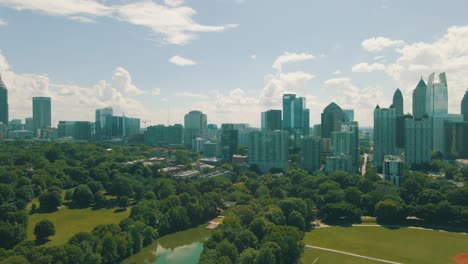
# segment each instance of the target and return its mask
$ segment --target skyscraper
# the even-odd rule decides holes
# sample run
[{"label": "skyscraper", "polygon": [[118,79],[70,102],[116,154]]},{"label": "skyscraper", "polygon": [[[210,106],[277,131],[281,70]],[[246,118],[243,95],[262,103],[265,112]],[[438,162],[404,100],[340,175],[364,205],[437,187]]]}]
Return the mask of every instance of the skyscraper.
[{"label": "skyscraper", "polygon": [[427,85],[423,80],[421,77],[421,79],[414,90],[413,91],[413,117],[416,118],[421,118],[427,115],[426,108],[426,101]]},{"label": "skyscraper", "polygon": [[405,164],[409,167],[427,162],[429,162],[431,158],[432,132],[432,122],[430,118],[426,117],[427,118],[411,118],[405,119]]},{"label": "skyscraper", "polygon": [[467,122],[468,122],[468,89],[467,89],[461,103],[461,113],[464,117],[464,121]]},{"label": "skyscraper", "polygon": [[34,97],[32,98],[33,108],[33,135],[36,136],[38,131],[37,132],[38,129],[49,128],[51,127],[51,98],[49,97]]},{"label": "skyscraper", "polygon": [[395,154],[396,150],[395,145],[395,125],[396,121],[394,108],[381,108],[377,105],[374,111],[374,163],[375,167],[381,167],[384,159],[384,155],[391,155]]},{"label": "skyscraper", "polygon": [[105,107],[107,108],[97,109],[95,111],[95,135],[96,133],[98,139],[103,138],[106,130],[106,121],[108,116],[113,116],[113,111],[112,107]]},{"label": "skyscraper", "polygon": [[222,124],[221,127],[221,150],[223,157],[224,161],[232,162],[232,156],[237,153],[238,147],[238,130],[236,129],[234,124]]},{"label": "skyscraper", "polygon": [[344,109],[343,111],[345,115],[345,122],[353,122],[354,120],[354,109]]},{"label": "skyscraper", "polygon": [[8,125],[9,121],[9,115],[8,110],[9,112],[8,105],[8,91],[0,75],[0,123],[6,125]]},{"label": "skyscraper", "polygon": [[310,172],[314,172],[320,170],[321,160],[320,154],[321,150],[320,151],[321,147],[320,137],[314,136],[307,136],[302,139],[302,145],[301,149],[302,153],[302,167],[306,170]]},{"label": "skyscraper", "polygon": [[468,159],[468,122],[451,122],[445,123],[446,146],[446,150],[444,154],[450,159],[458,158],[463,159]]},{"label": "skyscraper", "polygon": [[[350,173],[358,172],[359,163],[358,146],[358,123],[356,122],[343,123],[341,131],[335,131],[331,133],[332,157],[340,157],[349,156],[350,160],[349,164],[342,169]],[[336,161],[336,159],[330,159],[330,163]]]},{"label": "skyscraper", "polygon": [[345,115],[343,111],[340,106],[339,107],[336,103],[332,102],[324,109],[322,114],[321,115],[321,137],[324,138],[331,138],[331,132],[338,131],[342,130],[341,129],[341,125],[345,120]]},{"label": "skyscraper", "polygon": [[250,132],[250,139],[248,148],[249,158],[249,163],[253,165],[257,165],[262,172],[266,172],[273,168],[279,168],[285,170],[288,168],[289,141],[288,132],[286,131],[278,131],[254,131]]},{"label": "skyscraper", "polygon": [[293,131],[301,133],[303,135],[308,135],[309,127],[309,111],[306,107],[306,99],[303,97],[298,97],[297,99],[295,94],[283,94],[283,124],[282,129],[289,131]]},{"label": "skyscraper", "polygon": [[439,74],[437,79],[435,79],[435,73],[429,74],[426,92],[426,112],[428,116],[444,115],[448,113],[448,95],[447,80],[445,72]]},{"label": "skyscraper", "polygon": [[267,110],[269,111],[262,112],[261,115],[261,126],[262,130],[273,130],[271,131],[277,130],[281,130],[282,128],[282,114],[281,110]]},{"label": "skyscraper", "polygon": [[404,103],[402,94],[399,88],[398,87],[393,96],[392,105],[396,112],[396,116],[400,116],[403,115],[404,111]]},{"label": "skyscraper", "polygon": [[383,170],[383,175],[385,180],[390,182],[398,188],[403,180],[404,176],[403,175],[403,161],[401,157],[402,156],[394,155],[387,155],[384,157]]},{"label": "skyscraper", "polygon": [[432,117],[432,130],[433,128],[432,135],[432,151],[438,151],[445,155],[446,146],[445,123],[462,122],[464,117],[460,114],[439,114]]},{"label": "skyscraper", "polygon": [[192,148],[192,141],[198,138],[207,139],[207,116],[200,111],[195,110],[191,111],[184,116],[184,143],[187,147]]}]

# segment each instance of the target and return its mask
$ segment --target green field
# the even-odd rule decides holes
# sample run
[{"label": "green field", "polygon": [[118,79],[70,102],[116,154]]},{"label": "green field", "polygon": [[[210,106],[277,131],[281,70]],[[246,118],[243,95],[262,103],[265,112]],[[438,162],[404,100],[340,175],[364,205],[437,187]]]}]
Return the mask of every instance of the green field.
[{"label": "green field", "polygon": [[[320,228],[307,233],[304,239],[304,244],[327,248],[392,261],[404,263],[419,263],[423,264],[434,263],[453,263],[452,257],[459,253],[468,252],[468,235],[457,233],[446,232],[408,228],[391,229],[379,226],[373,227],[332,227]],[[315,249],[309,250],[305,249],[303,259],[303,263],[313,263],[318,256],[319,259],[314,263],[378,263],[368,260],[331,252],[321,251]]]},{"label": "green field", "polygon": [[28,233],[28,239],[32,240],[34,239],[33,230],[36,223],[43,219],[47,219],[54,223],[56,231],[56,235],[49,238],[52,240],[45,245],[58,245],[66,243],[75,233],[82,232],[90,232],[95,226],[103,224],[110,224],[114,223],[117,224],[122,220],[128,217],[130,213],[130,208],[122,212],[115,212],[117,208],[104,209],[94,210],[90,208],[80,209],[70,209],[62,205],[58,211],[51,213],[36,213],[29,216]]}]

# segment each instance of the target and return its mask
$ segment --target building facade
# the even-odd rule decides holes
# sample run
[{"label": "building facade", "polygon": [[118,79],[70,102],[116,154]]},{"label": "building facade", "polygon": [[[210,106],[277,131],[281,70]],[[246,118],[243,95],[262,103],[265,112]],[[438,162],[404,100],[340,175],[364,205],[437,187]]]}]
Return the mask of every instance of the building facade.
[{"label": "building facade", "polygon": [[439,114],[432,117],[432,123],[433,128],[432,137],[432,151],[438,151],[444,155],[446,154],[446,136],[445,131],[446,133],[445,124],[453,122],[463,122],[463,116],[459,114]]},{"label": "building facade", "polygon": [[221,127],[221,152],[224,160],[228,162],[232,162],[232,155],[237,154],[238,148],[238,134],[239,130],[237,130],[235,124],[222,124]]},{"label": "building facade", "polygon": [[262,130],[268,130],[272,131],[277,130],[281,130],[282,128],[282,111],[280,110],[267,110],[269,111],[262,112],[261,115],[261,126]]},{"label": "building facade", "polygon": [[308,135],[309,131],[310,123],[310,113],[308,109],[306,109],[306,99],[303,97],[298,97],[294,94],[283,94],[283,122],[282,129],[287,131],[294,132],[294,134]]},{"label": "building facade", "polygon": [[429,117],[440,115],[444,115],[448,114],[448,93],[447,80],[445,72],[441,73],[435,79],[435,73],[430,74],[428,78],[426,93],[426,112]]},{"label": "building facade", "polygon": [[384,180],[388,181],[394,185],[395,185],[398,189],[404,178],[403,173],[403,167],[404,165],[401,156],[395,155],[386,155],[384,158],[383,168],[383,172]]},{"label": "building facade", "polygon": [[395,127],[396,121],[394,108],[381,108],[377,105],[374,111],[374,167],[381,167],[383,163],[384,157],[386,155],[391,155],[395,154],[396,150],[395,137]]},{"label": "building facade", "polygon": [[414,165],[419,165],[428,162],[430,162],[431,158],[432,132],[432,120],[427,117],[425,118],[410,118],[405,120],[405,163],[408,167],[412,167]]},{"label": "building facade", "polygon": [[314,136],[307,136],[302,139],[302,144],[301,148],[302,154],[302,158],[301,162],[303,168],[309,172],[319,171],[321,167],[321,146],[320,137]]},{"label": "building facade", "polygon": [[191,111],[184,116],[184,143],[188,148],[192,148],[193,139],[194,140],[197,138],[207,139],[207,116],[200,111],[193,110],[195,111]]},{"label": "building facade", "polygon": [[464,118],[464,122],[468,122],[468,89],[467,89],[461,102],[461,114],[462,114]]},{"label": "building facade", "polygon": [[7,125],[9,124],[9,114],[8,95],[8,91],[6,86],[2,79],[1,74],[0,76],[0,124]]},{"label": "building facade", "polygon": [[33,135],[36,136],[38,135],[38,129],[50,128],[51,126],[51,98],[49,97],[34,97],[32,98],[33,120]]},{"label": "building facade", "polygon": [[450,159],[468,159],[468,122],[466,121],[464,122],[451,122],[445,123],[445,131],[446,129],[445,135],[446,145],[445,156]]},{"label": "building facade", "polygon": [[426,84],[422,78],[421,79],[414,90],[413,91],[412,97],[413,103],[413,109],[412,113],[414,118],[422,118],[427,115],[426,108],[427,84],[426,86]]},{"label": "building facade", "polygon": [[288,163],[289,147],[289,137],[287,131],[278,131],[254,131],[250,133],[250,143],[248,147],[249,161],[250,165],[257,165],[262,172],[268,172],[273,168],[277,168],[285,170],[289,167]]},{"label": "building facade", "polygon": [[340,106],[333,102],[328,105],[323,111],[321,115],[321,137],[324,138],[331,138],[331,133],[335,131],[340,131],[341,129],[341,125],[345,120],[345,115],[343,111]]}]

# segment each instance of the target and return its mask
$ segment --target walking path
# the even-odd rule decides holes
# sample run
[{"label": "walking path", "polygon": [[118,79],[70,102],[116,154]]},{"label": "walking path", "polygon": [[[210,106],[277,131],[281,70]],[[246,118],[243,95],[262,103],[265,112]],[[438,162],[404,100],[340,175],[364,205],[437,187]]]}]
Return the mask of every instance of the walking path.
[{"label": "walking path", "polygon": [[364,160],[361,170],[362,176],[364,176],[366,172],[366,166],[368,159],[369,154],[368,153],[364,153]]},{"label": "walking path", "polygon": [[403,263],[381,259],[365,256],[351,253],[343,251],[326,248],[308,245],[305,245],[306,248],[308,248],[322,250],[336,253],[343,254],[356,257],[372,260],[385,263],[396,264],[401,264]]}]

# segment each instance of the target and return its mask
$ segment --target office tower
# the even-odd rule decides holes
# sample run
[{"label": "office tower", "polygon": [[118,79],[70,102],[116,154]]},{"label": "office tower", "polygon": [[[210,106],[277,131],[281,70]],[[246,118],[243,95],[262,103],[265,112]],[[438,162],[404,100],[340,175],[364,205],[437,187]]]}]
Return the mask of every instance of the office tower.
[{"label": "office tower", "polygon": [[160,146],[171,145],[181,145],[183,137],[183,128],[181,124],[175,124],[177,125],[169,126],[159,125],[147,127],[147,129],[144,135],[144,140],[145,144],[152,145],[156,144]]},{"label": "office tower", "polygon": [[434,79],[435,73],[430,74],[428,78],[426,93],[426,112],[429,117],[440,115],[444,115],[448,113],[448,95],[447,80],[445,72],[439,74],[437,79]]},{"label": "office tower", "polygon": [[105,132],[104,136],[106,139],[119,138],[130,138],[136,135],[140,134],[140,118],[132,118],[124,116],[106,116],[105,124]]},{"label": "office tower", "polygon": [[289,140],[288,131],[278,131],[254,131],[250,133],[250,143],[248,147],[249,159],[249,163],[252,165],[257,165],[262,172],[270,171],[273,168],[277,168],[285,170],[288,168]]},{"label": "office tower", "polygon": [[423,118],[410,118],[405,120],[405,163],[408,167],[412,167],[414,165],[419,165],[423,163],[430,162],[431,158],[432,132],[432,122],[430,118],[427,117]]},{"label": "office tower", "polygon": [[221,152],[224,160],[228,162],[232,162],[232,156],[237,153],[238,149],[238,131],[235,124],[222,124],[221,127]]},{"label": "office tower", "polygon": [[403,161],[401,157],[402,156],[394,155],[385,155],[383,165],[383,172],[384,180],[388,181],[394,185],[395,185],[398,189],[404,178],[403,173]]},{"label": "office tower", "polygon": [[97,139],[99,139],[103,138],[106,133],[106,123],[107,117],[112,116],[113,116],[113,111],[112,107],[105,107],[107,108],[97,109],[95,111],[95,134],[97,135]]},{"label": "office tower", "polygon": [[352,166],[354,171],[352,172],[358,172],[360,163],[359,160],[359,126],[357,121],[352,121],[354,122],[346,122],[342,124],[342,132],[347,132],[351,133],[350,138],[351,136],[350,141],[349,154],[352,158]]},{"label": "office tower", "polygon": [[345,122],[353,122],[354,120],[354,109],[345,109],[343,110],[345,117]]},{"label": "office tower", "polygon": [[393,96],[392,105],[391,107],[395,108],[396,113],[395,114],[396,116],[400,116],[403,115],[404,111],[404,103],[402,94],[399,88],[398,87]]},{"label": "office tower", "polygon": [[397,149],[399,153],[403,152],[405,139],[405,120],[413,117],[409,114],[403,114],[405,115],[396,116],[396,127],[395,140]]},{"label": "office tower", "polygon": [[433,126],[432,137],[432,151],[438,151],[445,155],[445,148],[446,150],[445,142],[446,144],[445,125],[446,123],[457,122],[463,122],[463,115],[459,114],[439,114],[432,117]]},{"label": "office tower", "polygon": [[292,132],[295,134],[308,135],[309,128],[310,124],[309,117],[310,114],[308,109],[306,109],[306,99],[303,97],[298,97],[294,94],[283,94],[283,124],[282,129]]},{"label": "office tower", "polygon": [[468,89],[467,89],[461,103],[461,113],[464,117],[464,121],[467,122],[468,122]]},{"label": "office tower", "polygon": [[238,146],[248,146],[249,144],[250,138],[249,133],[253,131],[258,131],[258,129],[257,128],[247,127],[248,128],[238,130]]},{"label": "office tower", "polygon": [[9,122],[9,131],[22,130],[23,128],[23,127],[21,119],[14,119],[10,121]]},{"label": "office tower", "polygon": [[123,116],[124,128],[124,137],[130,138],[136,135],[140,134],[141,122],[142,121],[138,118],[134,118]]},{"label": "office tower", "polygon": [[92,130],[92,123],[88,121],[76,121],[74,125],[73,138],[76,140],[87,140],[87,141],[91,140]]},{"label": "office tower", "polygon": [[413,97],[413,117],[416,118],[422,118],[427,115],[426,108],[426,101],[427,85],[423,80],[421,77],[421,79],[414,90],[412,95]]},{"label": "office tower", "polygon": [[331,173],[338,170],[349,172],[353,171],[352,164],[352,157],[348,155],[342,154],[341,155],[335,156],[331,156],[326,158],[326,172],[330,174]]},{"label": "office tower", "polygon": [[59,121],[57,128],[58,132],[58,138],[73,137],[74,133],[74,129],[75,121]]},{"label": "office tower", "polygon": [[339,107],[336,103],[332,102],[324,109],[322,114],[321,115],[321,137],[324,138],[331,138],[331,132],[338,131],[342,130],[341,129],[341,125],[345,120],[345,115],[343,111],[340,106]]},{"label": "office tower", "polygon": [[381,167],[384,159],[384,155],[391,155],[395,154],[396,150],[395,145],[395,125],[396,121],[394,108],[381,108],[377,105],[374,111],[374,167]]},{"label": "office tower", "polygon": [[205,142],[203,145],[203,156],[208,158],[212,158],[217,157],[220,155],[219,150],[219,146],[217,143],[211,142]]},{"label": "office tower", "polygon": [[262,113],[261,119],[262,123],[262,130],[281,130],[282,125],[281,114],[281,110],[269,110],[267,111]]},{"label": "office tower", "polygon": [[33,108],[33,135],[36,136],[38,135],[38,129],[49,128],[51,127],[51,98],[49,97],[34,97],[32,98]]},{"label": "office tower", "polygon": [[207,116],[200,111],[190,111],[190,112],[184,116],[184,143],[188,148],[192,147],[193,140],[197,138],[207,139]]},{"label": "office tower", "polygon": [[207,136],[210,141],[214,141],[215,143],[219,138],[219,133],[218,128],[216,124],[208,124],[207,127]]},{"label": "office tower", "polygon": [[444,155],[450,159],[468,159],[468,122],[449,122],[445,123],[446,149]]},{"label": "office tower", "polygon": [[32,133],[33,129],[33,118],[31,117],[27,117],[29,118],[25,118],[25,127],[24,129],[28,131],[31,131]]},{"label": "office tower", "polygon": [[[358,142],[358,126],[357,122],[350,122],[348,123],[343,123],[341,131],[335,131],[331,133],[332,155],[331,157],[338,157],[341,159],[345,158],[344,156],[350,156],[350,164],[347,164],[348,160],[346,159],[346,166],[339,169],[352,173],[357,172],[359,165]],[[334,162],[338,159],[330,159],[330,162]]]},{"label": "office tower", "polygon": [[8,125],[9,121],[8,96],[8,92],[7,88],[2,79],[0,74],[0,124]]},{"label": "office tower", "polygon": [[321,137],[321,124],[315,124],[313,127],[313,136],[316,136]]},{"label": "office tower", "polygon": [[302,144],[301,148],[302,154],[302,166],[306,171],[312,172],[319,171],[321,167],[321,159],[320,155],[321,149],[320,137],[314,136],[306,136],[301,140]]}]

